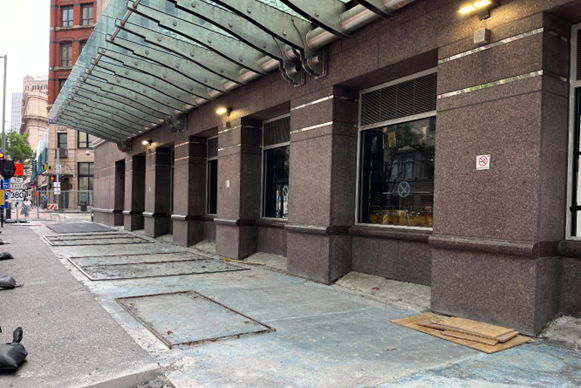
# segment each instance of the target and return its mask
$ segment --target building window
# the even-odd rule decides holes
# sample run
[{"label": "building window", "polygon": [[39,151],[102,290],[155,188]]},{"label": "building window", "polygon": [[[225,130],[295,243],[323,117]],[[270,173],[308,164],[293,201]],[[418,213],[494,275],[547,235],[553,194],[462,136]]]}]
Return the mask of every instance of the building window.
[{"label": "building window", "polygon": [[81,5],[81,25],[92,25],[93,23],[93,6],[94,5],[91,4],[87,5]]},{"label": "building window", "polygon": [[72,65],[72,45],[69,41],[65,43],[61,43],[60,46],[60,66],[65,67],[71,67]]},{"label": "building window", "polygon": [[91,135],[87,133],[78,131],[77,144],[77,148],[81,149],[82,148],[90,148],[90,145],[92,141]]},{"label": "building window", "polygon": [[94,174],[94,162],[78,162],[78,187],[79,193],[78,197],[79,205],[92,205],[93,178]]},{"label": "building window", "polygon": [[359,223],[364,223],[427,227],[432,227],[433,190],[434,186],[434,161],[435,117],[361,131],[360,193]]},{"label": "building window", "polygon": [[568,188],[569,192],[567,204],[567,237],[578,240],[581,235],[581,126],[581,24],[577,24],[572,27],[571,44],[571,62],[569,82],[570,104],[569,115],[570,123],[569,134],[569,171]]},{"label": "building window", "polygon": [[86,45],[87,41],[85,40],[81,41],[80,42],[80,51],[81,53]]},{"label": "building window", "polygon": [[68,148],[67,139],[67,133],[57,133],[57,148],[62,149],[66,149]]},{"label": "building window", "polygon": [[262,217],[288,219],[289,183],[290,126],[290,116],[284,117],[265,122],[263,125],[263,166]]},{"label": "building window", "polygon": [[404,81],[391,83],[362,93],[361,100],[359,180],[358,205],[358,222],[363,223],[415,227],[432,227],[433,207],[435,143],[436,75],[432,70],[428,75],[423,74]]},{"label": "building window", "polygon": [[63,6],[65,7],[61,7],[61,26],[64,27],[69,27],[73,26],[73,6]]},{"label": "building window", "polygon": [[207,213],[212,215],[217,214],[217,197],[218,181],[217,177],[218,171],[218,141],[217,137],[208,138],[207,145]]},{"label": "building window", "polygon": [[58,79],[58,86],[59,94],[60,92],[64,86],[66,82],[66,79]]}]

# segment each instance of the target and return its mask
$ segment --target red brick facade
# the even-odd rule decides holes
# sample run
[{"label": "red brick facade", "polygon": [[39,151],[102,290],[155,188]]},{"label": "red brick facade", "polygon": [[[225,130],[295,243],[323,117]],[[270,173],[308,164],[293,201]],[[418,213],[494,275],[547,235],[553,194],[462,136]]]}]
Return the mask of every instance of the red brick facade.
[{"label": "red brick facade", "polygon": [[[74,64],[78,58],[81,52],[81,44],[89,39],[96,22],[97,12],[96,2],[91,0],[51,0],[51,19],[49,65],[49,78],[48,101],[49,105],[53,104],[57,97],[60,90],[60,84],[66,80]],[[61,66],[61,44],[71,43],[71,66]],[[81,13],[81,7],[93,5],[93,22],[82,26]],[[73,13],[72,26],[63,26],[63,11],[64,7],[73,7]]]}]

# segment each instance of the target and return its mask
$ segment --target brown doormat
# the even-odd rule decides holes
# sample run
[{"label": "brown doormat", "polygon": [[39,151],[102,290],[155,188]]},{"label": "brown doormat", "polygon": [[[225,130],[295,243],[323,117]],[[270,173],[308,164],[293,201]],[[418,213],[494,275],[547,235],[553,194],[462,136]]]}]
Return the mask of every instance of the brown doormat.
[{"label": "brown doormat", "polygon": [[[426,326],[426,322],[437,322],[453,318],[448,318],[429,313],[410,317],[392,320],[391,322],[408,328],[429,334],[445,340],[469,347],[487,353],[493,353],[514,347],[530,341],[530,338],[518,335],[514,336],[505,342],[500,342],[490,338],[484,337],[478,332],[470,332],[476,327],[483,326],[494,326],[474,321],[461,319],[454,319],[459,324],[450,330],[444,328],[440,329]],[[498,329],[489,330],[490,333],[514,332],[513,330],[497,327]],[[463,327],[468,329],[462,330],[460,324],[465,324]],[[501,339],[507,338],[502,338],[502,334],[498,334]],[[494,341],[498,342],[493,345]]]}]

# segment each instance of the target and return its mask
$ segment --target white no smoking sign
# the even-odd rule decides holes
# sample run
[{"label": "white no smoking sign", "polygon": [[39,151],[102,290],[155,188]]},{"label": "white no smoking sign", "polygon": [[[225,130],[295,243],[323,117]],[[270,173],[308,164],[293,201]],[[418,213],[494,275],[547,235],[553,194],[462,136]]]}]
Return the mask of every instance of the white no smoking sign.
[{"label": "white no smoking sign", "polygon": [[489,170],[490,168],[490,159],[491,161],[490,155],[478,155],[476,158],[476,170]]}]

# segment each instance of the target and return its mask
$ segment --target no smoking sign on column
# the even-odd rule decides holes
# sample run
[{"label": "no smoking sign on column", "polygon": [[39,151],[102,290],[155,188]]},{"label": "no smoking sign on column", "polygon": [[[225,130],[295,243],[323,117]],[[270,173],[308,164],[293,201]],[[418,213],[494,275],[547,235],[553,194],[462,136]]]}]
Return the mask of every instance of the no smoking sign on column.
[{"label": "no smoking sign on column", "polygon": [[476,158],[476,170],[489,170],[490,168],[490,159],[491,161],[490,155],[478,155]]}]

